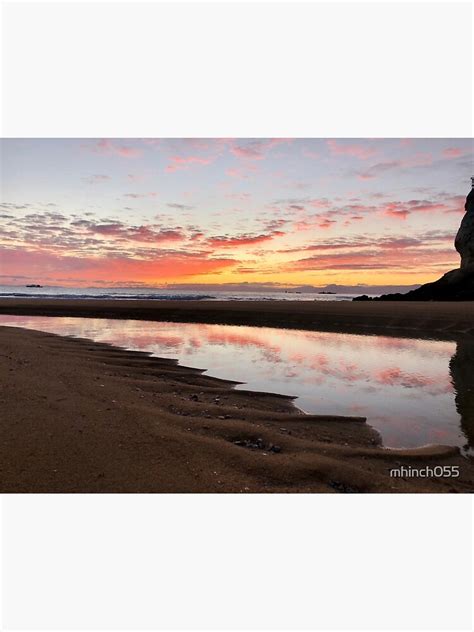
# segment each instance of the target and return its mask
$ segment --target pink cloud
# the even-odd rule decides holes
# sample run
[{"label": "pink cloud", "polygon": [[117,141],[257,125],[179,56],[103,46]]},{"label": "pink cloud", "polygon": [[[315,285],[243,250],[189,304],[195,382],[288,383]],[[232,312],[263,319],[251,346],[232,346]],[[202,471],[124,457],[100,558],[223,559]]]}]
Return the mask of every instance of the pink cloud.
[{"label": "pink cloud", "polygon": [[140,156],[142,152],[138,149],[133,147],[122,145],[116,144],[113,140],[107,139],[102,139],[95,144],[92,149],[95,153],[105,154],[110,155],[115,155],[128,158],[134,158]]},{"label": "pink cloud", "polygon": [[249,245],[253,245],[269,241],[279,236],[283,236],[285,234],[280,231],[273,231],[272,233],[253,236],[249,235],[242,235],[234,237],[226,236],[222,236],[212,237],[207,240],[207,244],[213,247],[219,248],[222,247],[236,247]]},{"label": "pink cloud", "polygon": [[457,148],[459,147],[449,147],[451,148],[447,148],[442,152],[444,157],[451,159],[456,158],[472,153],[472,150]]},{"label": "pink cloud", "polygon": [[323,218],[319,224],[318,225],[319,228],[324,229],[328,229],[332,227],[336,222],[335,220],[331,220]]},{"label": "pink cloud", "polygon": [[181,231],[172,229],[164,230],[156,230],[147,226],[140,226],[130,227],[118,222],[106,224],[88,225],[89,232],[116,238],[121,238],[130,241],[156,243],[166,241],[182,241],[185,237]]},{"label": "pink cloud", "polygon": [[463,155],[463,151],[461,149],[457,148],[448,148],[443,151],[443,155],[448,158],[455,158],[460,156]]},{"label": "pink cloud", "polygon": [[318,153],[307,149],[303,149],[302,154],[305,157],[313,159],[317,159],[321,157],[321,154]]},{"label": "pink cloud", "polygon": [[332,139],[326,141],[332,155],[346,155],[357,158],[361,160],[365,160],[376,154],[376,150],[366,145],[353,143],[345,143]]},{"label": "pink cloud", "polygon": [[165,170],[165,171],[169,173],[174,172],[181,169],[185,169],[194,164],[203,165],[207,165],[212,162],[212,158],[207,158],[196,156],[188,156],[186,157],[174,156],[170,158],[170,161]]},{"label": "pink cloud", "polygon": [[247,179],[250,175],[255,173],[258,169],[253,165],[247,165],[240,167],[234,168],[230,168],[226,170],[226,175],[234,178],[241,179]]},{"label": "pink cloud", "polygon": [[403,248],[395,244],[383,250],[383,256],[380,249],[374,249],[369,242],[365,248],[355,253],[328,252],[297,260],[286,264],[286,269],[292,271],[316,270],[416,270],[425,269],[425,271],[434,270],[438,273],[437,267],[442,260],[444,266],[454,265],[457,258],[452,249],[429,247],[425,248],[421,245]]},{"label": "pink cloud", "polygon": [[396,202],[388,203],[382,210],[383,214],[387,216],[399,219],[406,219],[412,212],[421,212],[438,213],[436,212],[448,213],[453,212],[453,206],[450,204],[439,202],[434,202],[427,200],[409,200],[411,201],[400,203]]},{"label": "pink cloud", "polygon": [[226,175],[231,176],[229,177],[241,178],[246,177],[243,173],[241,169],[233,168],[226,170]]},{"label": "pink cloud", "polygon": [[410,215],[410,211],[405,208],[400,208],[396,203],[389,203],[385,208],[383,212],[386,216],[395,218],[396,219],[406,220],[406,218]]},{"label": "pink cloud", "polygon": [[279,145],[291,142],[290,139],[279,138],[267,139],[249,141],[245,144],[232,144],[229,151],[234,155],[239,158],[254,160],[262,160],[268,151]]},{"label": "pink cloud", "polygon": [[401,161],[401,166],[405,167],[428,166],[433,163],[433,155],[428,152],[419,152],[411,157],[411,158]]},{"label": "pink cloud", "polygon": [[332,220],[326,217],[316,216],[311,217],[307,217],[295,222],[294,227],[295,231],[305,231],[314,229],[319,228],[325,230],[330,228],[337,223],[336,220]]}]

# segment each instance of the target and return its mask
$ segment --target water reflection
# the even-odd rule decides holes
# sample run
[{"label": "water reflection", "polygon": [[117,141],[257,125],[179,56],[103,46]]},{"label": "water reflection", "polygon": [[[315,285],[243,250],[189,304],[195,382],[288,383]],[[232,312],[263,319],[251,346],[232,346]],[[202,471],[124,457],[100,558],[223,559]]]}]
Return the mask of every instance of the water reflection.
[{"label": "water reflection", "polygon": [[474,343],[410,339],[236,326],[49,317],[0,316],[0,324],[26,327],[66,335],[80,336],[132,349],[148,351],[158,356],[173,357],[185,365],[208,369],[209,374],[246,383],[239,387],[295,395],[297,405],[304,411],[321,414],[363,415],[379,430],[386,446],[411,447],[434,443],[473,447],[474,443],[474,372],[469,371],[474,359]]},{"label": "water reflection", "polygon": [[474,448],[474,342],[466,339],[457,342],[456,352],[451,359],[449,365],[453,385],[455,392],[455,402],[457,411],[460,416],[460,421],[462,430],[467,440],[466,449]]}]

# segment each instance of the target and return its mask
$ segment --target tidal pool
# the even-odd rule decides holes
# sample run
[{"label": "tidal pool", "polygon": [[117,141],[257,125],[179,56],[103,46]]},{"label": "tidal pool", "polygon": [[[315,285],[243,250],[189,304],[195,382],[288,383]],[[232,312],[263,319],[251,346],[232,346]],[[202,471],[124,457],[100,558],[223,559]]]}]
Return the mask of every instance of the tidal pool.
[{"label": "tidal pool", "polygon": [[413,447],[436,443],[460,446],[465,454],[473,451],[474,439],[474,343],[469,341],[443,341],[237,326],[62,317],[0,316],[0,325],[22,327],[64,335],[82,337],[134,350],[146,351],[156,356],[175,358],[183,365],[205,369],[210,375],[244,383],[236,387],[296,396],[295,405],[308,413],[364,416],[380,433],[386,447]]}]

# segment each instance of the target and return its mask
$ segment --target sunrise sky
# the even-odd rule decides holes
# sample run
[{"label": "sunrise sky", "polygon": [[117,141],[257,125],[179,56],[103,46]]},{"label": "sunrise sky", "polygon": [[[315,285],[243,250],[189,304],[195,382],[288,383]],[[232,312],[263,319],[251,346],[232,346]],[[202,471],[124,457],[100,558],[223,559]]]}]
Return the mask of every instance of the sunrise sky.
[{"label": "sunrise sky", "polygon": [[334,139],[102,139],[8,139],[1,141],[2,197],[0,212],[0,284],[22,284],[30,282],[69,286],[260,283],[288,286],[338,284],[401,285],[427,282],[460,264],[453,245],[473,171],[473,142],[469,139]]}]

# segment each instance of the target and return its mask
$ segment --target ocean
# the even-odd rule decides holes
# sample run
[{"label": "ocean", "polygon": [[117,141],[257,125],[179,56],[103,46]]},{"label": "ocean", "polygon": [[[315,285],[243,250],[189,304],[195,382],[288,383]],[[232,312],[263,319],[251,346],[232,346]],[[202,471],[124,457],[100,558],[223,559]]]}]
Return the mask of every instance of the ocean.
[{"label": "ocean", "polygon": [[[353,299],[358,293],[331,293],[284,291],[241,291],[204,291],[194,290],[190,291],[165,289],[153,287],[133,287],[99,288],[95,287],[85,288],[50,286],[37,287],[15,286],[5,286],[0,286],[0,298],[93,299],[164,300],[263,300],[320,301],[335,300],[340,301]],[[361,289],[359,294],[366,293]],[[368,296],[377,296],[372,293]]]}]

